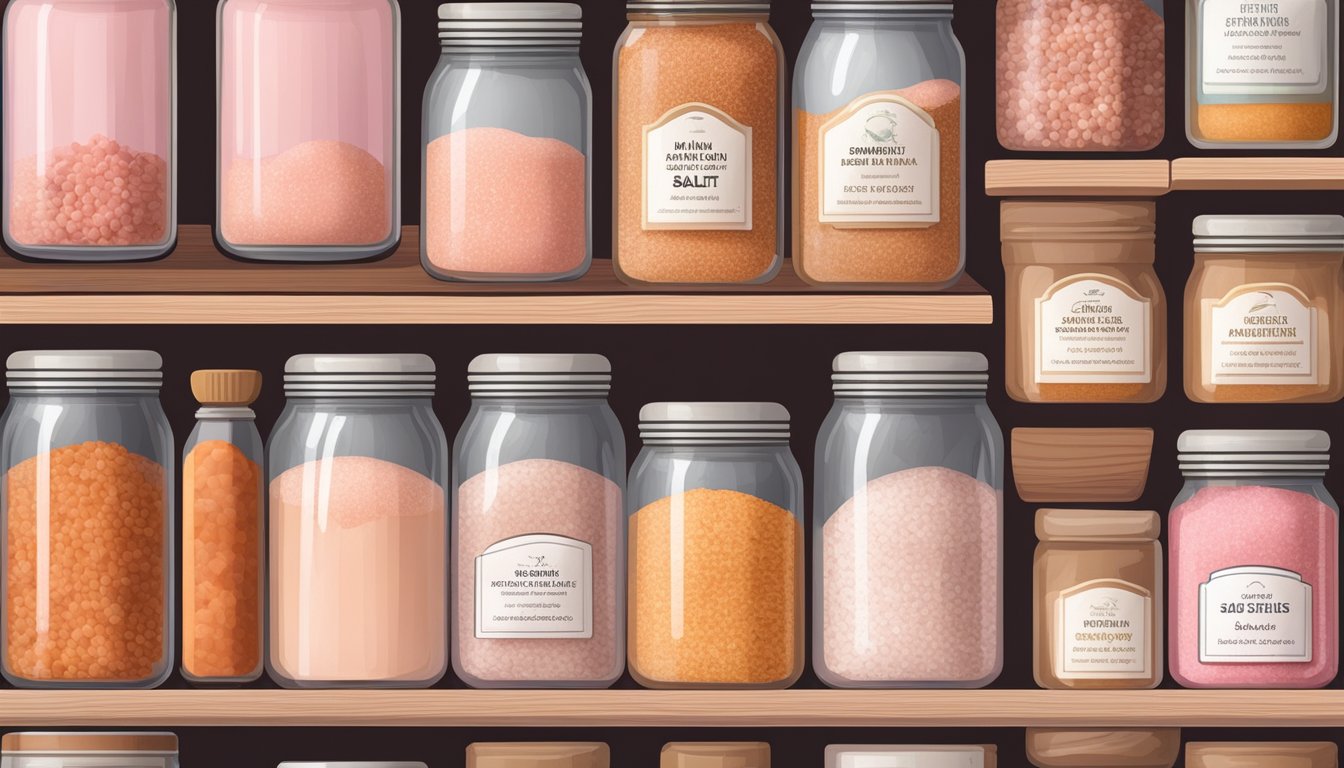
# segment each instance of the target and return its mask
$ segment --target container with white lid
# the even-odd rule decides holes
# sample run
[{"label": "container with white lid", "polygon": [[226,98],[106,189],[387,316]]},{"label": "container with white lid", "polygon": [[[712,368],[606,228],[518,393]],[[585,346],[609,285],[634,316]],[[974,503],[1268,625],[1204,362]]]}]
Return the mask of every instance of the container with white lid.
[{"label": "container with white lid", "polygon": [[7,768],[176,768],[178,764],[178,738],[170,732],[15,732],[3,735],[1,766]]},{"label": "container with white lid", "polygon": [[825,752],[825,768],[906,768],[913,765],[922,768],[994,768],[997,764],[997,748],[992,745],[985,746],[975,745],[829,745]]}]

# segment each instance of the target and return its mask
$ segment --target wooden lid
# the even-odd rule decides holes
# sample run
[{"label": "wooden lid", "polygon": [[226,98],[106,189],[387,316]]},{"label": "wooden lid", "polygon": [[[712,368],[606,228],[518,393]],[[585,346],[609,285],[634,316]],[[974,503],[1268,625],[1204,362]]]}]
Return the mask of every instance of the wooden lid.
[{"label": "wooden lid", "polygon": [[664,745],[659,763],[661,768],[770,768],[770,745],[763,742],[675,742]]},{"label": "wooden lid", "polygon": [[1113,540],[1120,541],[1140,541],[1157,540],[1161,531],[1161,518],[1155,511],[1071,509],[1047,509],[1038,510],[1036,518],[1036,534],[1041,541]]},{"label": "wooden lid", "polygon": [[6,753],[118,752],[129,752],[175,754],[178,750],[178,740],[175,734],[166,732],[14,732],[5,734],[0,742],[0,747]]},{"label": "wooden lid", "polygon": [[1026,732],[1026,748],[1029,761],[1039,768],[1082,768],[1088,766],[1111,768],[1171,768],[1176,762],[1181,747],[1180,728],[1124,729],[1085,729],[1028,728]]},{"label": "wooden lid", "polygon": [[467,768],[610,768],[610,751],[607,744],[599,742],[553,742],[515,743],[500,742],[496,743],[476,743],[469,745],[466,751]]},{"label": "wooden lid", "polygon": [[1337,768],[1337,746],[1331,742],[1192,742],[1186,745],[1186,768]]},{"label": "wooden lid", "polygon": [[212,369],[194,371],[191,376],[191,388],[194,396],[203,406],[226,407],[245,407],[251,405],[259,396],[262,384],[262,376],[259,371],[239,369]]}]

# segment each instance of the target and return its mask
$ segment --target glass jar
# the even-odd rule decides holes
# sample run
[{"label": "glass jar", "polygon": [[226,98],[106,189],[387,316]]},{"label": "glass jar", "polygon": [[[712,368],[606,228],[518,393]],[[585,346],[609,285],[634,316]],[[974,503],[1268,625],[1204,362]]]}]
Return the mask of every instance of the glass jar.
[{"label": "glass jar", "polygon": [[1174,768],[1181,748],[1181,732],[1179,728],[1137,728],[1115,729],[1080,728],[1027,728],[1026,733],[1026,750],[1029,763],[1040,768],[1091,768],[1095,766],[1107,766],[1111,768]]},{"label": "glass jar", "polygon": [[628,26],[616,45],[614,68],[614,266],[621,280],[637,284],[765,283],[774,277],[782,266],[783,242],[784,92],[785,64],[782,47],[769,23],[769,2],[708,3],[701,0],[675,0],[668,2],[628,2]]},{"label": "glass jar", "polygon": [[640,430],[644,445],[630,470],[629,515],[629,668],[637,682],[651,688],[788,688],[801,674],[804,661],[803,519],[801,471],[789,449],[789,413],[776,403],[652,403],[640,411]]},{"label": "glass jar", "polygon": [[[942,352],[843,353],[834,361],[835,402],[820,430],[816,445],[813,530],[813,668],[825,684],[845,688],[982,687],[996,678],[1002,669],[1003,436],[985,400],[988,361],[978,353]],[[893,572],[908,574],[908,578],[892,579]]]},{"label": "glass jar", "polygon": [[191,390],[202,407],[196,412],[197,422],[184,447],[182,466],[182,674],[188,681],[204,683],[240,683],[258,679],[262,670],[263,633],[262,629],[265,480],[262,442],[251,406],[260,393],[262,376],[255,370],[198,370],[191,375]]},{"label": "glass jar", "polygon": [[3,755],[0,764],[3,768],[178,768],[178,740],[174,734],[166,732],[13,732],[4,735],[2,745]]},{"label": "glass jar", "polygon": [[3,230],[5,244],[17,254],[34,259],[74,261],[118,261],[156,258],[170,252],[176,239],[176,9],[173,0],[119,0],[110,3],[85,0],[13,0],[4,13]]},{"label": "glass jar", "polygon": [[796,138],[794,144],[794,261],[799,275],[813,283],[941,289],[959,280],[964,268],[965,117],[964,104],[965,56],[952,28],[952,2],[912,3],[826,0],[812,3],[814,20],[802,48],[794,79]]},{"label": "glass jar", "polygon": [[1185,431],[1178,440],[1180,468],[1186,482],[1169,515],[1170,576],[1169,665],[1176,682],[1191,688],[1320,688],[1334,680],[1338,667],[1338,507],[1323,483],[1329,460],[1330,437],[1324,432],[1280,430]]},{"label": "glass jar", "polygon": [[4,519],[4,584],[3,675],[14,686],[32,688],[153,688],[164,681],[173,668],[174,478],[174,440],[159,398],[162,360],[156,352],[131,350],[49,351],[17,351],[7,359],[10,400],[3,417],[0,463],[7,473],[0,495]]},{"label": "glass jar", "polygon": [[1159,516],[1151,511],[1041,509],[1036,516],[1037,545],[1034,562],[1034,677],[1039,686],[1049,689],[1147,689],[1156,687],[1163,679],[1162,649],[1163,582]]},{"label": "glass jar", "polygon": [[267,444],[269,487],[269,673],[285,687],[427,687],[446,672],[447,622],[447,440],[432,407],[436,366],[426,355],[297,355],[285,366],[286,405]]},{"label": "glass jar", "polygon": [[1186,0],[1187,138],[1198,148],[1317,149],[1333,146],[1338,134],[1339,66],[1339,0],[1298,0],[1275,3],[1246,3],[1239,0]]},{"label": "glass jar", "polygon": [[396,0],[220,0],[218,11],[218,199],[215,234],[222,248],[242,258],[282,261],[351,261],[385,254],[396,246],[400,236],[400,11]]},{"label": "glass jar", "polygon": [[560,768],[610,768],[611,761],[609,745],[599,742],[537,742],[505,743],[471,743],[466,750],[466,768]]},{"label": "glass jar", "polygon": [[574,279],[586,273],[591,261],[592,94],[578,53],[582,28],[580,6],[564,3],[451,3],[439,7],[442,55],[425,91],[421,260],[429,274],[449,281],[545,281]]},{"label": "glass jar", "polygon": [[1198,216],[1193,223],[1195,264],[1186,289],[1185,326],[1185,389],[1190,399],[1197,402],[1322,403],[1339,401],[1344,394],[1344,335],[1338,326],[1344,311],[1344,217],[1338,216]]},{"label": "glass jar", "polygon": [[1155,204],[1149,201],[1006,201],[1001,204],[1002,257],[1006,273],[1006,387],[1012,399],[1023,402],[1151,403],[1161,398],[1166,388],[1167,307],[1162,285],[1155,272]]},{"label": "glass jar", "polygon": [[997,764],[997,747],[992,745],[980,746],[936,745],[846,745],[827,745],[825,752],[825,768],[903,768],[917,765],[921,768],[994,768]]},{"label": "glass jar", "polygon": [[611,379],[610,363],[602,355],[535,355],[495,354],[478,357],[468,366],[472,407],[454,445],[453,484],[456,493],[452,520],[454,613],[452,633],[452,659],[456,675],[473,687],[531,687],[598,688],[612,685],[624,670],[624,493],[626,461],[624,434],[606,399]]},{"label": "glass jar", "polygon": [[1009,150],[1062,151],[1145,151],[1158,146],[1165,134],[1165,20],[1162,0],[999,0],[996,10],[997,78],[997,132],[1000,145]]}]

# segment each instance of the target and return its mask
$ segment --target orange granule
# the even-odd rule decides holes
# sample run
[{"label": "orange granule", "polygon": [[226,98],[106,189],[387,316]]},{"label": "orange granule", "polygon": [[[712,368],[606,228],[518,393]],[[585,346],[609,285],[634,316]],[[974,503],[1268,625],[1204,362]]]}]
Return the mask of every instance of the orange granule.
[{"label": "orange granule", "polygon": [[1206,104],[1196,106],[1195,117],[1197,136],[1202,139],[1214,141],[1264,142],[1318,141],[1328,138],[1334,130],[1334,105],[1330,102],[1310,103]]},{"label": "orange granule", "polygon": [[162,466],[115,443],[92,441],[52,450],[17,464],[7,472],[7,666],[12,674],[31,680],[141,680],[153,677],[164,661],[166,604],[165,541],[165,472]]},{"label": "orange granule", "polygon": [[235,445],[221,439],[200,442],[185,458],[183,466],[183,671],[195,678],[247,678],[259,670],[261,645],[260,600],[261,470]]}]

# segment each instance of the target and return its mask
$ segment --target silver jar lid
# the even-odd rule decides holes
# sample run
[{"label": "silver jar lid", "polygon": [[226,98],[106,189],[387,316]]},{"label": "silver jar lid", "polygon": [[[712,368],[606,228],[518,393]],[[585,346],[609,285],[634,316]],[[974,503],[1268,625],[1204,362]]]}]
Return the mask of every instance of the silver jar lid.
[{"label": "silver jar lid", "polygon": [[595,354],[484,354],[473,359],[468,367],[468,384],[470,393],[475,397],[517,398],[522,397],[561,397],[604,396],[610,391],[611,367],[608,358]]},{"label": "silver jar lid", "polygon": [[285,365],[284,388],[288,396],[311,397],[425,397],[434,394],[435,378],[435,365],[432,359],[421,354],[303,354],[291,357]]},{"label": "silver jar lid", "polygon": [[977,352],[899,351],[895,352],[846,352],[836,357],[833,364],[833,390],[838,396],[859,397],[928,397],[983,396],[988,386],[988,362],[985,356]]},{"label": "silver jar lid", "polygon": [[146,350],[28,350],[12,353],[7,360],[7,385],[12,390],[157,390],[162,384],[162,358],[158,353]]},{"label": "silver jar lid", "polygon": [[1180,434],[1177,444],[1180,469],[1186,477],[1271,476],[1287,476],[1316,477],[1323,476],[1329,467],[1330,436],[1325,432],[1316,430],[1191,430]]},{"label": "silver jar lid", "polygon": [[905,745],[897,746],[875,745],[831,745],[826,748],[826,764],[835,768],[901,768],[905,766],[918,765],[922,768],[984,768],[987,749],[981,746],[935,745]]},{"label": "silver jar lid", "polygon": [[1234,253],[1263,251],[1283,253],[1322,252],[1344,251],[1344,216],[1332,215],[1203,215],[1195,218],[1192,227],[1195,252]]},{"label": "silver jar lid", "polygon": [[659,445],[774,444],[788,443],[790,435],[790,414],[783,405],[771,402],[657,402],[644,405],[639,414],[640,436],[646,444]]},{"label": "silver jar lid", "polygon": [[770,2],[726,2],[722,0],[665,0],[652,2],[640,1],[627,2],[627,11],[632,14],[674,14],[681,13],[728,14],[746,13],[751,14],[770,13]]},{"label": "silver jar lid", "polygon": [[438,9],[438,31],[443,45],[453,47],[573,47],[579,44],[582,33],[582,8],[576,4],[553,2],[506,3],[502,2],[443,3]]},{"label": "silver jar lid", "polygon": [[811,6],[814,16],[821,16],[833,14],[858,15],[892,13],[903,14],[913,14],[930,13],[942,15],[952,14],[954,2],[939,2],[935,0],[812,0]]}]

